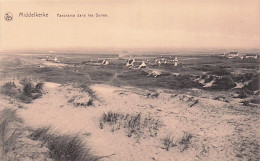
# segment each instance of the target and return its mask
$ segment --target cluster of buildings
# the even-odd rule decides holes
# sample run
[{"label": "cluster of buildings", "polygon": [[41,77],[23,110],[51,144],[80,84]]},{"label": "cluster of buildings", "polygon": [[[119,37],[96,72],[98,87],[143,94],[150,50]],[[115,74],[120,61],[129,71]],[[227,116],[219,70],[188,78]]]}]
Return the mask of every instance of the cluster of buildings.
[{"label": "cluster of buildings", "polygon": [[[140,63],[139,61],[140,66],[139,64],[138,69],[142,68],[146,68],[147,65],[145,64],[156,65],[161,66],[161,64],[174,64],[172,65],[177,66],[178,64],[178,59],[176,56],[174,59],[158,58],[153,61],[155,62],[147,60],[146,61],[142,61],[140,65]],[[132,59],[128,59],[126,65],[124,66],[131,68],[132,68],[138,63],[134,58]]]},{"label": "cluster of buildings", "polygon": [[60,62],[60,59],[59,61],[57,57],[47,56],[46,57],[42,57],[41,60],[45,61],[43,60],[47,61]]},{"label": "cluster of buildings", "polygon": [[248,54],[241,54],[238,52],[229,52],[228,54],[224,53],[219,54],[219,56],[226,57],[230,59],[240,58],[241,59],[258,59],[258,57],[259,57],[257,53],[253,54],[254,53]]},{"label": "cluster of buildings", "polygon": [[99,65],[109,65],[109,61],[104,59],[104,60],[97,58],[99,59],[95,60],[91,59],[89,62],[89,63]]},{"label": "cluster of buildings", "polygon": [[178,59],[176,56],[173,60],[170,55],[170,59],[165,58],[155,59],[155,64],[158,64],[160,66],[162,64],[174,64],[174,66],[177,66],[178,64]]}]

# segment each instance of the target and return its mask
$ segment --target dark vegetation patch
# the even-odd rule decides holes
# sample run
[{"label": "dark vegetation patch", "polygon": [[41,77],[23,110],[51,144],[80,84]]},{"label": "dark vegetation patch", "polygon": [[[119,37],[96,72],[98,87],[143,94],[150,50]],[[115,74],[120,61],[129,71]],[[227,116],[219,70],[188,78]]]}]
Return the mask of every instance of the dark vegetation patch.
[{"label": "dark vegetation patch", "polygon": [[14,159],[15,157],[12,153],[13,150],[17,148],[16,145],[17,147],[16,143],[17,143],[19,138],[22,134],[21,124],[23,123],[22,119],[17,116],[15,111],[7,108],[6,108],[2,110],[0,114],[0,146],[1,154],[0,152],[1,157],[0,159],[3,158],[7,159],[10,158]]},{"label": "dark vegetation patch", "polygon": [[[210,74],[222,75],[226,73],[228,68],[232,68],[229,66],[227,66],[223,64],[221,65],[203,64],[199,64],[195,65],[193,63],[191,68],[199,71],[208,72]],[[213,63],[215,64],[215,62]]]},{"label": "dark vegetation patch", "polygon": [[88,101],[82,100],[80,100],[82,97],[75,96],[73,97],[72,98],[68,100],[68,102],[73,104],[74,106],[79,107],[79,106],[83,107],[87,107],[92,106],[94,101],[92,100],[94,99],[89,99]]},{"label": "dark vegetation patch", "polygon": [[245,82],[249,81],[254,77],[254,73],[243,73],[245,74],[241,74],[235,75],[232,77],[235,82]]},{"label": "dark vegetation patch", "polygon": [[141,113],[135,114],[127,114],[112,112],[107,112],[109,113],[104,113],[100,119],[100,128],[103,129],[105,125],[109,125],[111,127],[111,131],[113,132],[120,129],[125,129],[128,137],[130,137],[134,135],[138,142],[141,137],[152,136],[152,137],[157,136],[157,132],[162,125],[162,123],[157,119],[155,119],[150,116],[142,116]]},{"label": "dark vegetation patch", "polygon": [[38,78],[47,82],[52,82],[62,84],[72,83],[77,82],[89,82],[87,79],[83,74],[74,72],[74,68],[67,67],[63,68],[51,67],[37,68],[29,67],[25,67],[20,69],[19,70],[25,74],[23,75],[33,76]]},{"label": "dark vegetation patch", "polygon": [[170,134],[166,135],[162,140],[163,144],[163,148],[168,151],[169,151],[169,149],[174,147],[178,145],[174,142],[174,137]]},{"label": "dark vegetation patch", "polygon": [[78,136],[66,135],[62,135],[50,132],[50,127],[39,128],[34,130],[30,130],[23,125],[23,121],[16,113],[16,111],[8,108],[4,108],[0,113],[0,160],[35,160],[47,160],[50,158],[57,161],[75,161],[73,160],[82,161],[92,161],[99,160],[99,158],[91,154],[89,149],[86,146],[82,139]]},{"label": "dark vegetation patch", "polygon": [[50,132],[49,127],[43,127],[45,128],[40,128],[36,129],[30,134],[30,138],[33,140],[38,140],[44,143],[49,150],[49,157],[57,161],[95,161],[100,159],[90,153],[90,149],[86,148],[86,146],[83,141],[79,136],[66,135],[62,135],[53,133]]},{"label": "dark vegetation patch", "polygon": [[251,99],[250,102],[256,104],[260,104],[260,97],[255,97]]},{"label": "dark vegetation patch", "polygon": [[77,86],[83,91],[89,94],[91,98],[96,99],[97,99],[97,98],[93,90],[86,84],[81,84]]},{"label": "dark vegetation patch", "polygon": [[198,88],[202,87],[202,85],[194,80],[193,76],[191,75],[178,75],[178,76],[170,74],[165,75],[161,75],[155,78],[156,77],[149,77],[147,72],[140,70],[136,71],[130,70],[119,75],[118,78],[121,80],[126,82],[130,85],[145,88],[143,87],[154,88],[159,88],[174,89],[193,88]]},{"label": "dark vegetation patch", "polygon": [[253,91],[256,91],[260,89],[259,87],[260,81],[260,73],[256,74],[255,74],[249,82],[249,83],[242,88]]},{"label": "dark vegetation patch", "polygon": [[211,76],[205,78],[205,83],[208,83],[214,80],[214,76],[213,75],[209,75]]},{"label": "dark vegetation patch", "polygon": [[179,148],[181,152],[182,152],[188,149],[190,146],[192,142],[191,141],[193,137],[194,136],[190,133],[186,132],[184,132],[181,138],[177,140],[175,140],[175,137],[171,134],[166,135],[163,139],[162,137],[163,148],[168,151],[172,148],[177,147]]},{"label": "dark vegetation patch", "polygon": [[214,69],[207,74],[212,75],[222,76],[231,75],[231,72],[224,68],[216,68]]},{"label": "dark vegetation patch", "polygon": [[184,133],[184,134],[179,142],[180,145],[182,145],[181,149],[181,153],[182,152],[187,149],[188,149],[191,143],[191,140],[193,136],[191,133],[185,132]]},{"label": "dark vegetation patch", "polygon": [[23,124],[23,120],[17,115],[15,110],[8,108],[4,108],[0,113],[0,160],[6,161],[33,160],[48,160],[48,149],[44,146],[42,146],[40,142],[31,140],[27,138],[29,131]]},{"label": "dark vegetation patch", "polygon": [[218,79],[216,79],[216,80],[210,88],[216,90],[228,90],[233,88],[236,87],[236,83],[233,81],[232,77],[228,75],[229,76],[224,76]]},{"label": "dark vegetation patch", "polygon": [[238,96],[234,98],[243,98],[241,99],[246,98],[247,98],[248,94],[246,90],[241,90],[237,91]]},{"label": "dark vegetation patch", "polygon": [[[160,66],[147,63],[148,67],[158,69],[162,71],[162,74],[155,78],[155,77],[144,70],[129,69],[125,67],[126,59],[108,59],[116,56],[109,57],[110,55],[99,55],[77,55],[69,54],[69,57],[59,57],[62,63],[69,64],[69,66],[61,67],[52,67],[36,68],[32,65],[24,65],[20,68],[8,69],[8,73],[3,72],[8,75],[9,71],[23,75],[34,76],[45,81],[58,83],[62,84],[73,83],[91,85],[89,84],[97,83],[110,84],[119,86],[124,85],[130,85],[143,88],[161,88],[172,89],[195,88],[202,88],[203,85],[193,79],[197,76],[203,76],[206,72],[208,76],[205,80],[205,83],[211,82],[215,77],[231,76],[234,82],[238,83],[252,80],[252,83],[246,86],[245,89],[252,90],[259,89],[259,85],[256,85],[257,79],[252,75],[257,72],[256,70],[259,65],[259,60],[249,60],[231,59],[209,55],[205,56],[179,56],[180,62],[175,68],[172,64],[162,64]],[[218,79],[213,88],[205,88],[209,90],[230,90],[234,85],[231,80],[226,78],[220,79]],[[97,60],[97,58],[109,60],[110,64],[107,66],[98,65],[94,63],[90,63],[90,59]],[[245,70],[245,74],[235,74],[233,69],[241,69],[241,67]],[[219,82],[229,82],[231,87],[222,86]],[[14,66],[21,64],[21,60],[20,59],[16,61],[13,58]],[[150,62],[154,61],[155,57],[153,56],[147,58]],[[137,56],[135,60],[144,60]],[[181,73],[177,76],[172,74],[174,73]]]},{"label": "dark vegetation patch", "polygon": [[36,84],[31,82],[31,81],[25,79],[20,82],[20,83],[22,86],[23,87],[19,87],[13,82],[8,82],[3,85],[0,90],[1,92],[1,94],[6,95],[10,97],[14,98],[24,103],[31,103],[32,101],[33,100],[38,98],[42,96],[43,84],[42,82],[36,83]]},{"label": "dark vegetation patch", "polygon": [[17,67],[23,65],[21,59],[15,56],[10,56],[6,57],[2,58],[4,59],[1,59],[5,61],[1,61],[0,66],[5,67]]}]

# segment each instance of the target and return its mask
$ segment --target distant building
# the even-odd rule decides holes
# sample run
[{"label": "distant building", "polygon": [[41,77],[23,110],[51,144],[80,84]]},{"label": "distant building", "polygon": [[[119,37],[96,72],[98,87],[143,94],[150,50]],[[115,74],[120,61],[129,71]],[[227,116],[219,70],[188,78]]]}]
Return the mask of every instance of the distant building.
[{"label": "distant building", "polygon": [[102,65],[108,65],[110,63],[106,60],[103,60]]},{"label": "distant building", "polygon": [[141,64],[138,68],[138,69],[141,68],[146,68],[146,65],[144,61],[143,60]]},{"label": "distant building", "polygon": [[53,59],[56,63],[58,61],[57,57],[56,57]]},{"label": "distant building", "polygon": [[135,62],[135,59],[130,60],[132,59],[128,59],[126,66],[130,66],[133,67]]},{"label": "distant building", "polygon": [[238,57],[239,57],[239,52],[229,52],[229,56],[227,56],[231,59]]},{"label": "distant building", "polygon": [[226,55],[225,51],[224,53],[220,53],[219,56],[225,57]]},{"label": "distant building", "polygon": [[246,54],[245,57],[247,59],[251,58],[256,59],[258,58],[258,54]]},{"label": "distant building", "polygon": [[174,66],[177,66],[178,64],[178,58],[176,56],[173,61],[174,61]]}]

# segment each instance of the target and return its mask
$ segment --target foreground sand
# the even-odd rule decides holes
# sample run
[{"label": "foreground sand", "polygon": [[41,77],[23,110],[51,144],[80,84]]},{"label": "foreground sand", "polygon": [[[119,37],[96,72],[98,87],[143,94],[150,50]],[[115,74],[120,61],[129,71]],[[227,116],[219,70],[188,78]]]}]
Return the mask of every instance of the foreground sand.
[{"label": "foreground sand", "polygon": [[[82,107],[78,107],[68,102],[71,97],[84,94],[70,85],[64,86],[58,84],[46,82],[44,87],[45,93],[41,98],[36,100],[30,104],[25,104],[17,112],[24,120],[26,125],[36,128],[47,126],[51,126],[53,131],[57,131],[63,134],[77,134],[86,140],[86,146],[90,147],[93,153],[99,156],[103,156],[102,160],[127,160],[131,161],[150,160],[158,160],[162,161],[171,160],[247,160],[260,158],[256,151],[258,147],[260,138],[260,122],[258,118],[259,112],[259,108],[246,110],[236,101],[225,102],[217,100],[213,100],[211,95],[203,93],[198,94],[201,96],[205,95],[205,98],[189,95],[203,91],[197,90],[183,94],[176,91],[169,91],[157,90],[159,97],[146,97],[150,91],[139,89],[132,87],[117,87],[99,84],[91,86],[97,98],[94,102],[94,106]],[[138,140],[134,137],[128,137],[124,129],[122,129],[112,132],[108,125],[103,129],[99,129],[99,121],[103,113],[108,111],[117,112],[128,114],[135,114],[140,112],[144,116],[150,116],[161,121],[163,125],[158,131],[158,135],[153,137],[145,135]],[[162,143],[162,139],[170,133],[173,137],[175,142],[179,143],[185,132],[193,135],[189,147],[185,149],[180,145],[175,146],[168,151],[165,150]]]}]

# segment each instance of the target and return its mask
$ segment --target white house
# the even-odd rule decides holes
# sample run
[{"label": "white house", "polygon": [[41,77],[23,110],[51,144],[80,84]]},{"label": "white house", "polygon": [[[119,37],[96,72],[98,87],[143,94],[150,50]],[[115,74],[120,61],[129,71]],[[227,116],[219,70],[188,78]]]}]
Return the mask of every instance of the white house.
[{"label": "white house", "polygon": [[126,66],[134,66],[135,60],[135,59],[132,60],[128,59]]},{"label": "white house", "polygon": [[224,53],[220,53],[219,56],[225,57],[226,55],[225,51]]},{"label": "white house", "polygon": [[160,67],[161,64],[161,61],[159,59],[158,63]]},{"label": "white house", "polygon": [[229,58],[232,59],[238,57],[239,57],[239,52],[229,52]]},{"label": "white house", "polygon": [[246,54],[245,58],[247,59],[251,58],[256,59],[258,58],[258,54]]},{"label": "white house", "polygon": [[144,61],[143,60],[141,64],[138,68],[138,69],[142,68],[146,68],[146,65]]},{"label": "white house", "polygon": [[103,60],[102,65],[108,65],[110,63],[106,60]]},{"label": "white house", "polygon": [[56,63],[58,61],[57,57],[56,57],[53,59]]},{"label": "white house", "polygon": [[174,62],[174,66],[177,66],[178,64],[178,58],[176,56],[173,61]]}]

